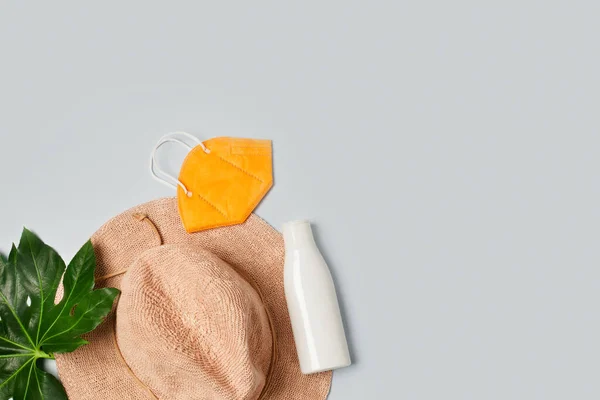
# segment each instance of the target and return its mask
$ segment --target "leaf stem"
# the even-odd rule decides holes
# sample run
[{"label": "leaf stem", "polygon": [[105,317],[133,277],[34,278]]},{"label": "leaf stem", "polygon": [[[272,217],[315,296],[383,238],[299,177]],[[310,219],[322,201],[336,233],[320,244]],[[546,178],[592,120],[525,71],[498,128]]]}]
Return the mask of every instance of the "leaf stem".
[{"label": "leaf stem", "polygon": [[51,359],[55,358],[51,355],[41,350],[36,350],[35,355],[35,357],[39,359],[40,358],[47,359]]}]

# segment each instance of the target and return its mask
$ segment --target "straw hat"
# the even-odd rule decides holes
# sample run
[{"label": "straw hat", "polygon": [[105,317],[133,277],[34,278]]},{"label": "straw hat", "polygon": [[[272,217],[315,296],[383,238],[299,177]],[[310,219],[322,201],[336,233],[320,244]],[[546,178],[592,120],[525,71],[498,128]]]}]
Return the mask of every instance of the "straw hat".
[{"label": "straw hat", "polygon": [[168,400],[322,400],[328,396],[332,373],[303,375],[300,370],[284,295],[283,278],[284,247],[281,235],[254,214],[243,224],[191,234],[186,233],[179,218],[175,199],[161,199],[138,206],[112,219],[92,236],[97,256],[97,287],[118,287],[122,293],[112,313],[100,327],[85,338],[91,343],[72,353],[56,355],[59,373],[70,400],[153,399]]}]

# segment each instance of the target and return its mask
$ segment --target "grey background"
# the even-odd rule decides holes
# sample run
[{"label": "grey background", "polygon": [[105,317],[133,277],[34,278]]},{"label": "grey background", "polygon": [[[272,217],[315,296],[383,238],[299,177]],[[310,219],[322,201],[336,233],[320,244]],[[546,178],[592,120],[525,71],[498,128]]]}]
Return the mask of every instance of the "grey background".
[{"label": "grey background", "polygon": [[335,373],[331,399],[597,399],[600,395],[600,325],[597,318],[600,283],[599,93],[598,4],[591,1],[517,1],[472,2],[462,1],[381,2],[344,1],[266,2],[28,2],[4,1],[0,7],[0,170],[3,178],[0,199],[0,248],[6,250],[24,225],[34,229],[68,259],[105,220],[133,205],[173,193],[150,178],[147,162],[150,150],[162,133],[183,129],[204,138],[225,135],[274,139],[276,185],[256,212],[277,228],[286,220],[308,216],[316,222],[319,241],[334,273],[344,310],[355,365]]}]

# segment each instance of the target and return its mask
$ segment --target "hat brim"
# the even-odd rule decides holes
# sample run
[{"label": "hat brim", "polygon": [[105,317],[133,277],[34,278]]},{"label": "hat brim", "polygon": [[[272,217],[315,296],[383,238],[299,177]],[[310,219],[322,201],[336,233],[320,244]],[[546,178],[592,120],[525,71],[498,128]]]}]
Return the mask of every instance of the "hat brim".
[{"label": "hat brim", "polygon": [[[306,375],[301,373],[285,298],[283,279],[284,246],[281,234],[257,216],[253,214],[242,224],[190,234],[185,231],[180,219],[175,197],[153,201],[133,208],[113,218],[91,237],[97,257],[96,277],[110,276],[125,270],[145,251],[160,244],[152,226],[134,217],[137,213],[146,215],[157,228],[164,244],[186,244],[210,251],[231,265],[247,273],[258,285],[272,319],[277,340],[277,356],[272,366],[273,372],[263,397],[267,400],[321,400],[327,398],[331,384],[331,372]],[[85,337],[90,343],[71,353],[56,355],[59,375],[70,400],[126,399],[130,400],[157,399],[154,395],[131,371],[122,357],[116,343],[115,332],[116,313],[114,309],[104,323]],[[120,288],[123,274],[98,282],[97,287],[113,287]]]}]

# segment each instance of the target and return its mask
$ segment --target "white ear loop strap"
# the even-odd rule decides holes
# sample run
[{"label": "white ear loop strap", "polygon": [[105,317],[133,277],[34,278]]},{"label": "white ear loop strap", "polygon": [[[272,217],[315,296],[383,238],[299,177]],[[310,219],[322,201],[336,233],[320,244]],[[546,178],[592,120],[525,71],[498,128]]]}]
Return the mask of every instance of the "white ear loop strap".
[{"label": "white ear loop strap", "polygon": [[184,136],[191,140],[201,147],[208,155],[211,151],[196,137],[186,132],[173,132],[167,134],[161,138],[152,151],[150,163],[150,170],[153,177],[158,181],[177,190],[177,186],[181,187],[188,197],[192,197],[192,192],[188,190],[183,183],[160,168],[156,160],[156,153],[158,149],[166,143],[171,142],[178,143],[186,147],[191,151],[194,147],[175,137],[179,135]]}]

